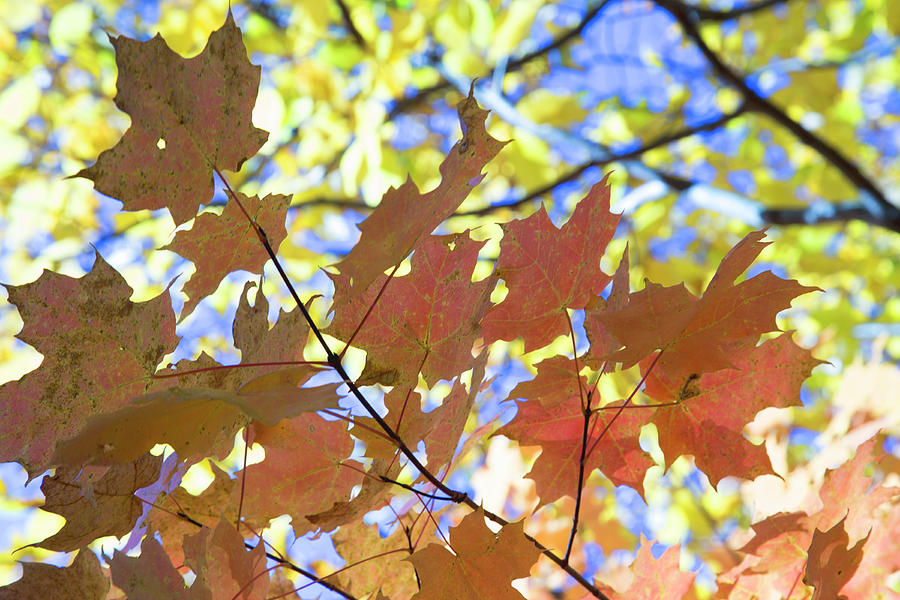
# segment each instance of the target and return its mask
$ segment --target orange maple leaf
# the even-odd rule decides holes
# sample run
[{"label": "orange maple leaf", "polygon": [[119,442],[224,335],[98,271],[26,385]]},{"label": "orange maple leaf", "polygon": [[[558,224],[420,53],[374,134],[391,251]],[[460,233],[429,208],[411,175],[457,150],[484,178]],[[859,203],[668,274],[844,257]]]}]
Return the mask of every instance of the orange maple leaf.
[{"label": "orange maple leaf", "polygon": [[451,553],[439,544],[432,544],[414,553],[408,558],[414,565],[421,580],[421,589],[413,600],[480,600],[487,597],[496,600],[515,600],[523,597],[510,585],[513,579],[528,577],[531,566],[538,560],[539,550],[524,536],[523,521],[503,526],[497,535],[485,526],[483,510],[479,509],[467,515],[450,533]]}]

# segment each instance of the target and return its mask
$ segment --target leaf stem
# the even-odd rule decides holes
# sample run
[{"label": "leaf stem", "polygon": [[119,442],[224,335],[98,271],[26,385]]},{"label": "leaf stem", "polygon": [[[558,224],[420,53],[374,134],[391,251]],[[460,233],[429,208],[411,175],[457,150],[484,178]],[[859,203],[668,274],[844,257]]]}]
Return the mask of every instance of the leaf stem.
[{"label": "leaf stem", "polygon": [[[265,556],[270,559],[295,572],[332,591],[348,600],[357,600],[355,597],[333,584],[322,580],[315,574],[304,569],[285,558],[266,551]],[[199,528],[206,526],[194,519],[182,511],[176,512],[158,505],[142,498],[137,498],[152,507],[163,511],[173,515]],[[248,541],[244,541],[244,547],[253,550],[256,546],[251,545]],[[266,544],[264,539],[260,536],[261,543]]]},{"label": "leaf stem", "polygon": [[388,284],[392,279],[399,267],[399,263],[393,269],[381,287],[375,298],[370,305],[356,328],[339,355],[342,360],[347,350],[351,345],[356,336],[370,315],[375,306],[380,299]]},{"label": "leaf stem", "polygon": [[578,480],[575,499],[576,503],[569,537],[565,554],[563,559],[568,565],[576,534],[580,511],[585,471],[586,451],[588,436],[588,432],[592,416],[591,405],[592,395],[590,391],[585,394],[582,384],[578,362],[575,334],[570,315],[566,309],[566,315],[572,341],[575,376],[578,387],[583,417],[583,428],[578,469]]},{"label": "leaf stem", "polygon": [[613,416],[601,432],[588,451],[587,455],[590,456],[616,420],[630,403],[633,398],[643,385],[664,352],[664,347],[655,357],[647,370],[632,392],[622,405],[618,407],[618,411]]}]

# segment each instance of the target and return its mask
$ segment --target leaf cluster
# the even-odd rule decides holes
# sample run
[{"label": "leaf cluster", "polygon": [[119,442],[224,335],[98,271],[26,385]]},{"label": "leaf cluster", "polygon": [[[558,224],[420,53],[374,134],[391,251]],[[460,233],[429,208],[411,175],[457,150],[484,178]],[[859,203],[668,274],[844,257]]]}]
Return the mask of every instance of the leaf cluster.
[{"label": "leaf cluster", "polygon": [[[0,387],[0,460],[19,462],[33,479],[54,468],[43,480],[44,510],[64,516],[66,525],[38,547],[79,553],[71,567],[28,566],[22,579],[0,589],[0,598],[34,596],[51,581],[86,598],[287,598],[311,584],[344,598],[518,598],[513,580],[528,578],[527,591],[535,596],[550,586],[545,566],[565,575],[567,597],[681,598],[690,592],[695,575],[680,570],[676,547],[655,559],[644,538],[627,580],[588,573],[586,544],[607,542],[609,524],[594,493],[604,480],[646,496],[649,471],[673,469],[678,457],[689,457],[714,487],[730,476],[750,481],[775,472],[764,447],[747,439],[744,428],[762,409],[799,406],[801,385],[819,361],[776,326],[775,315],[814,288],[764,272],[742,278],[766,245],[764,230],[749,233],[729,251],[701,294],[651,282],[632,290],[627,247],[611,274],[601,264],[621,220],[610,208],[610,185],[605,179],[593,187],[559,228],[542,208],[527,218],[503,223],[499,235],[488,239],[470,230],[437,236],[433,232],[458,209],[505,144],[489,134],[472,90],[457,106],[462,136],[443,157],[438,185],[423,194],[411,179],[389,190],[364,222],[354,250],[331,268],[330,325],[321,325],[301,298],[280,260],[290,196],[250,196],[235,190],[225,172],[238,172],[269,136],[250,122],[261,70],[250,62],[231,12],[198,56],[184,60],[158,36],[144,43],[122,37],[113,40],[119,73],[115,102],[133,121],[123,138],[77,175],[123,203],[123,210],[167,209],[179,229],[167,248],[192,261],[196,270],[182,290],[188,297],[176,319],[169,290],[146,302],[131,302],[132,289],[98,253],[91,271],[80,279],[46,271],[33,283],[6,287],[25,324],[17,337],[45,356],[40,368]],[[877,597],[898,565],[889,534],[865,528],[876,513],[887,524],[898,519],[894,491],[865,469],[890,461],[874,438],[859,447],[852,462],[827,474],[814,497],[791,512],[765,514],[740,545],[729,539],[731,560],[716,558],[719,597],[761,597],[769,589],[791,598]],[[245,286],[232,326],[241,363],[227,366],[206,354],[161,367],[180,342],[175,327],[235,269],[261,274],[269,260],[296,304],[270,327],[268,301],[260,289],[251,307]],[[515,523],[458,484],[472,449],[503,438],[539,452],[526,475],[535,488]],[[520,339],[525,352],[544,351],[535,376],[509,392],[518,409],[512,421],[479,418],[478,409],[492,389],[489,373],[510,342]],[[267,540],[264,531],[285,514],[295,537],[331,531],[346,567],[323,571],[297,563]],[[233,475],[215,467],[213,483],[197,497],[181,488],[186,468],[231,454],[237,434],[245,455]],[[87,545],[108,535],[130,538],[102,567]],[[363,521],[363,516],[387,507],[392,516],[387,537]],[[223,212],[197,212],[212,198],[217,180],[229,198]],[[656,430],[661,460],[644,450],[641,431]],[[487,275],[476,271],[488,243],[500,249]],[[562,538],[541,523],[552,510],[566,523]],[[447,390],[438,407],[425,412],[422,399],[443,385]],[[365,351],[365,368],[351,376],[349,348]],[[265,450],[261,463],[246,460],[254,444]]]}]

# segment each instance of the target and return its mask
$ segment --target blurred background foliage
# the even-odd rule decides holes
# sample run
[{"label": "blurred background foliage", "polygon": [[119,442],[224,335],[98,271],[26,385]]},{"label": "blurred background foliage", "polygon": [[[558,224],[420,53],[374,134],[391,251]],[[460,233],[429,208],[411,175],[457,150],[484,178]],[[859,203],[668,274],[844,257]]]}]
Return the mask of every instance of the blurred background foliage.
[{"label": "blurred background foliage", "polygon": [[[563,0],[302,0],[231,3],[252,62],[263,67],[254,124],[270,132],[269,142],[230,181],[246,193],[293,193],[288,239],[279,250],[301,291],[330,294],[330,283],[319,269],[335,262],[356,242],[358,224],[386,190],[410,177],[423,189],[439,181],[438,165],[460,133],[454,106],[473,84],[479,104],[491,110],[488,129],[496,138],[513,140],[487,168],[487,176],[442,231],[480,228],[477,236],[497,235],[496,222],[531,214],[543,201],[556,224],[563,223],[590,186],[612,170],[613,210],[625,215],[606,259],[610,271],[629,244],[634,288],[644,279],[700,292],[729,248],[751,230],[766,226],[771,244],[751,273],[767,269],[825,291],[800,298],[780,323],[831,365],[816,370],[796,423],[820,432],[835,409],[827,402],[837,385],[833,376],[853,362],[896,362],[900,354],[900,3],[893,0]],[[169,242],[175,228],[167,211],[121,213],[119,202],[95,193],[87,180],[67,179],[117,142],[130,120],[114,106],[116,61],[108,35],[148,39],[158,32],[179,54],[196,55],[229,9],[226,0],[143,2],[1,1],[0,22],[0,281],[18,285],[35,279],[43,268],[78,276],[91,267],[95,248],[135,287],[135,301],[153,297],[191,265],[172,252],[155,250]],[[178,328],[184,340],[173,360],[207,349],[218,357],[232,353],[230,324],[246,274],[234,274]],[[0,306],[0,380],[14,379],[39,364],[40,355],[13,338],[22,323],[12,306]],[[701,529],[734,513],[733,501],[706,499],[701,517],[695,497],[710,493],[708,482],[682,500],[672,488],[664,505],[681,504],[683,521]],[[689,538],[667,508],[656,527],[676,527],[667,543]],[[276,313],[284,293],[273,276],[262,285]],[[801,457],[815,444],[794,429]],[[529,374],[523,369],[507,375],[507,390]],[[179,309],[183,273],[172,287]],[[208,210],[219,210],[225,199],[220,190]],[[327,303],[317,302],[318,318],[325,322]],[[495,258],[498,246],[488,244],[484,257]],[[679,471],[690,490],[690,466]]]}]

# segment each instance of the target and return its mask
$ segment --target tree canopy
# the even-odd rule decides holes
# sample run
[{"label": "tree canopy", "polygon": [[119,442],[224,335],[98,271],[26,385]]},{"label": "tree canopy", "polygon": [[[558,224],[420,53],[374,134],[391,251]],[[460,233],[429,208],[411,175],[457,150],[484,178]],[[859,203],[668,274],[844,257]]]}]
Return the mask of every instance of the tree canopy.
[{"label": "tree canopy", "polygon": [[[7,581],[18,576],[14,561],[75,550],[103,536],[128,534],[144,507],[132,493],[159,480],[166,493],[154,518],[160,540],[132,533],[125,549],[141,549],[141,559],[114,554],[111,580],[124,591],[151,566],[161,586],[185,564],[213,591],[221,580],[210,556],[223,551],[241,564],[234,581],[256,580],[267,559],[261,546],[244,553],[244,539],[279,511],[263,481],[285,481],[293,529],[275,525],[274,559],[297,534],[295,562],[315,576],[435,534],[455,552],[424,544],[405,562],[386,554],[299,594],[368,594],[384,571],[405,573],[380,589],[387,598],[436,597],[460,572],[493,598],[515,593],[508,581],[529,576],[528,597],[634,594],[665,574],[698,597],[770,589],[797,599],[850,590],[852,597],[890,597],[888,577],[900,564],[872,561],[897,550],[883,532],[896,518],[889,478],[896,477],[897,361],[900,356],[900,161],[900,6],[890,0],[620,1],[556,2],[334,0],[325,2],[23,4],[3,18],[0,72],[0,276],[9,297],[0,310],[0,373],[10,398],[51,397],[64,422],[9,402],[0,414],[29,414],[21,432],[5,422],[3,476],[9,509],[32,515],[0,543],[11,549],[49,539],[10,555]],[[441,521],[403,521],[421,494],[383,504],[388,484],[427,486],[443,500]],[[318,372],[345,359],[356,386],[382,390],[380,418],[348,406],[354,394]],[[183,468],[145,452],[163,440],[194,467],[179,488]],[[488,512],[449,512],[456,489],[469,492]],[[832,576],[845,566],[884,573],[877,584]],[[476,555],[509,567],[507,580],[478,571]],[[624,409],[633,399],[680,409],[644,414]],[[231,438],[246,424],[243,435],[267,449],[264,460]],[[32,507],[41,505],[67,520],[58,533]],[[569,571],[553,570],[553,558],[536,563],[539,548],[554,549]],[[363,506],[379,508],[380,533],[362,523]],[[480,517],[496,514],[514,522],[494,533]],[[624,401],[609,412],[592,406],[593,385],[598,397]],[[152,382],[168,363],[179,387]],[[51,467],[39,494],[23,483]],[[206,371],[237,363],[269,366],[261,370]],[[339,357],[322,348],[336,340],[354,346]],[[94,573],[82,550],[71,569]],[[413,441],[399,468],[404,446],[379,428]],[[320,362],[277,371],[272,365],[292,361]],[[310,444],[323,453],[294,464]],[[159,471],[180,473],[167,489]],[[296,307],[282,274],[303,298]],[[743,562],[711,553],[726,547]],[[116,517],[97,530],[103,510]],[[423,440],[428,461],[412,453]]]}]

